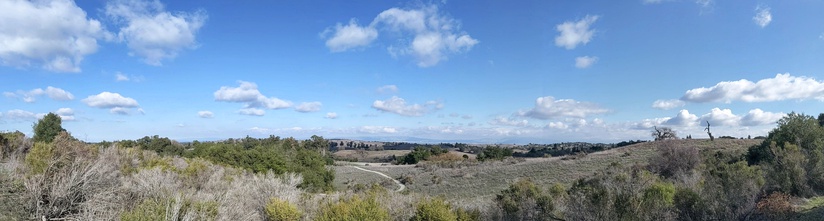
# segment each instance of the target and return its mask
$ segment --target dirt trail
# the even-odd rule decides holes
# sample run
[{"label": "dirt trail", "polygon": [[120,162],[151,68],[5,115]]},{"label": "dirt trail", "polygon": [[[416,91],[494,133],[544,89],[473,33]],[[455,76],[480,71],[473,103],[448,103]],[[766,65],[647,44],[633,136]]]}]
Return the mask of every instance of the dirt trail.
[{"label": "dirt trail", "polygon": [[395,192],[400,192],[407,188],[406,187],[406,186],[400,182],[400,181],[389,176],[383,173],[376,171],[365,169],[358,166],[350,165],[351,167],[364,171],[374,173],[389,179],[393,180],[399,187]]}]

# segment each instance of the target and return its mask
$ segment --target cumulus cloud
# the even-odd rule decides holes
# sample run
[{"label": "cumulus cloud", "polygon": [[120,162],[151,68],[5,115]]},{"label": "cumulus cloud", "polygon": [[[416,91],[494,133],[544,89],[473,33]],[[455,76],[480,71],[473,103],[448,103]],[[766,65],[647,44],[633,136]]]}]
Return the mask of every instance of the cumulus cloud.
[{"label": "cumulus cloud", "polygon": [[557,31],[561,33],[555,38],[555,45],[559,47],[563,47],[567,49],[572,49],[576,48],[580,44],[587,44],[591,40],[595,33],[595,30],[590,28],[591,25],[598,20],[599,16],[586,15],[587,16],[577,21],[567,21],[563,23],[556,26]]},{"label": "cumulus cloud", "polygon": [[209,111],[198,111],[197,114],[200,118],[213,118],[214,115],[213,112]]},{"label": "cumulus cloud", "polygon": [[392,127],[382,126],[363,126],[358,129],[359,132],[364,133],[374,134],[379,133],[396,133],[398,132],[396,128]]},{"label": "cumulus cloud", "polygon": [[395,93],[399,91],[399,88],[395,85],[385,85],[376,89],[377,92],[380,93]]},{"label": "cumulus cloud", "polygon": [[740,125],[745,126],[750,126],[767,125],[775,123],[786,115],[785,113],[778,113],[766,112],[760,109],[751,110],[744,116],[741,119]]},{"label": "cumulus cloud", "polygon": [[386,49],[394,56],[403,55],[410,55],[416,58],[418,66],[423,67],[433,66],[442,61],[447,60],[449,55],[463,53],[468,51],[480,42],[459,29],[461,23],[447,15],[442,14],[436,5],[430,5],[412,9],[391,8],[379,13],[368,26],[360,26],[354,18],[346,25],[338,23],[335,27],[327,28],[321,35],[326,41],[327,47],[333,52],[340,52],[368,46],[378,37],[378,29],[390,32],[401,39],[394,39],[397,44],[391,45]]},{"label": "cumulus cloud", "polygon": [[590,56],[583,56],[581,57],[577,57],[575,60],[575,67],[578,68],[582,69],[587,68],[593,65],[598,61],[598,57]]},{"label": "cumulus cloud", "polygon": [[292,102],[279,99],[275,97],[266,97],[259,91],[257,85],[252,82],[238,81],[239,85],[238,87],[223,86],[214,93],[215,101],[231,102],[238,103],[243,103],[245,111],[243,110],[239,111],[239,113],[247,115],[255,115],[260,116],[266,113],[261,108],[272,109],[272,110],[288,108],[292,106]]},{"label": "cumulus cloud", "polygon": [[490,121],[489,122],[490,125],[509,126],[514,126],[523,127],[529,125],[529,122],[526,120],[519,120],[510,118],[502,117],[496,117],[496,118]]},{"label": "cumulus cloud", "polygon": [[395,113],[404,116],[421,116],[425,114],[442,108],[443,104],[439,102],[435,101],[429,101],[422,105],[420,104],[407,104],[404,99],[396,96],[394,96],[386,100],[377,100],[373,102],[372,107],[383,112]]},{"label": "cumulus cloud", "polygon": [[563,99],[557,100],[553,97],[547,96],[545,97],[536,98],[535,106],[531,110],[519,113],[519,115],[540,119],[547,119],[563,117],[581,118],[585,118],[590,115],[609,113],[609,110],[600,107],[593,103],[577,101],[572,99]]},{"label": "cumulus cloud", "polygon": [[794,76],[788,74],[778,74],[773,78],[764,79],[754,82],[744,79],[736,81],[725,81],[708,88],[704,87],[688,90],[681,99],[685,101],[698,103],[723,101],[728,103],[734,100],[749,102],[765,102],[797,99],[798,100],[811,99],[824,100],[824,83],[813,78],[803,76],[799,77]]},{"label": "cumulus cloud", "polygon": [[321,110],[322,104],[321,102],[303,102],[295,107],[295,110],[299,112],[305,113],[312,112],[316,112]]},{"label": "cumulus cloud", "polygon": [[660,123],[664,125],[681,126],[692,126],[696,125],[699,118],[697,115],[692,114],[687,110],[681,110],[675,117],[669,118]]},{"label": "cumulus cloud", "polygon": [[657,109],[668,110],[684,106],[685,102],[680,100],[674,99],[671,99],[667,100],[656,100],[652,105],[652,107]]},{"label": "cumulus cloud", "polygon": [[61,108],[54,112],[54,113],[58,115],[61,119],[63,121],[71,121],[75,120],[75,114],[73,109],[69,108]]},{"label": "cumulus cloud", "polygon": [[334,112],[330,112],[326,113],[326,114],[325,118],[330,119],[336,119],[338,118],[338,114]]},{"label": "cumulus cloud", "polygon": [[261,109],[255,108],[243,108],[238,111],[238,113],[243,115],[258,116],[263,116],[265,113],[265,111]]},{"label": "cumulus cloud", "polygon": [[770,24],[772,20],[772,15],[770,11],[771,10],[769,7],[758,5],[755,10],[756,11],[756,15],[752,18],[755,24],[763,28]]},{"label": "cumulus cloud", "polygon": [[356,19],[351,19],[348,24],[344,25],[339,23],[333,28],[326,28],[328,29],[321,34],[322,38],[331,33],[332,36],[327,39],[326,46],[333,52],[342,52],[350,49],[363,47],[367,46],[378,37],[378,32],[375,27],[369,26],[364,27],[359,25]]},{"label": "cumulus cloud", "polygon": [[[132,108],[137,108],[139,105],[135,99],[123,96],[118,93],[106,92],[102,92],[96,95],[92,95],[82,100],[81,101],[91,107],[99,108],[104,109],[110,109],[110,113],[115,114],[127,115]],[[142,109],[138,109],[138,112],[142,112]]]},{"label": "cumulus cloud", "polygon": [[40,88],[36,88],[29,91],[25,91],[19,90],[16,92],[4,92],[4,96],[11,98],[21,98],[24,102],[31,103],[36,101],[36,97],[45,95],[54,100],[62,101],[73,100],[74,96],[70,93],[60,88],[48,86],[45,90]]},{"label": "cumulus cloud", "polygon": [[125,42],[130,50],[130,55],[141,57],[145,63],[157,66],[162,65],[162,61],[175,58],[183,49],[192,49],[197,48],[196,35],[207,19],[206,11],[198,10],[194,12],[179,12],[173,13],[166,11],[163,4],[156,0],[116,0],[107,2],[104,13],[114,20],[124,24],[117,34],[118,40]]},{"label": "cumulus cloud", "polygon": [[700,121],[702,125],[706,125],[705,122],[709,121],[711,125],[724,126],[735,126],[739,125],[741,117],[738,116],[732,113],[730,109],[713,108],[710,113],[705,114],[701,116]]},{"label": "cumulus cloud", "polygon": [[13,109],[15,110],[10,110],[5,113],[4,118],[13,121],[33,121],[38,119],[45,115],[46,114],[38,114],[31,112],[23,110],[17,109]]},{"label": "cumulus cloud", "polygon": [[99,21],[87,18],[86,12],[70,0],[43,0],[39,1],[17,0],[5,0],[0,2],[0,20],[3,24],[0,29],[0,63],[7,66],[22,67],[39,66],[47,70],[58,72],[80,72],[80,64],[84,57],[97,51],[98,47],[97,40],[112,35],[104,30]]}]

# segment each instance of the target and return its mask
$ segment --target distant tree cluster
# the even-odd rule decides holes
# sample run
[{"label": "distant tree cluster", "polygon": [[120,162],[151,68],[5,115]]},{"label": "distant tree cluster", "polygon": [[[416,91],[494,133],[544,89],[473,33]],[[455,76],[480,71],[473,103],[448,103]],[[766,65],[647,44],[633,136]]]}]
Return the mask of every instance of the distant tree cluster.
[{"label": "distant tree cluster", "polygon": [[476,158],[476,159],[480,161],[493,160],[502,160],[507,157],[509,157],[513,155],[513,150],[508,148],[504,148],[497,146],[492,146],[484,148],[483,152],[479,153]]},{"label": "distant tree cluster", "polygon": [[425,160],[433,156],[437,156],[449,152],[445,149],[443,149],[439,146],[433,146],[429,147],[425,146],[416,147],[408,154],[399,159],[398,164],[416,164],[421,161]]}]

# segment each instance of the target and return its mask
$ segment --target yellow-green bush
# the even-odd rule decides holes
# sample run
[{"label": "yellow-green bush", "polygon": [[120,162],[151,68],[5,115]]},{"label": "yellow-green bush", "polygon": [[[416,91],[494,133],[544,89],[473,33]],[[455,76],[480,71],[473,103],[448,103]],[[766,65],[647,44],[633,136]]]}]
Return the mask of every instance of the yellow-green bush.
[{"label": "yellow-green bush", "polygon": [[434,198],[427,200],[422,200],[417,206],[416,211],[414,215],[410,220],[415,221],[450,221],[457,220],[457,215],[452,212],[450,204],[439,198]]},{"label": "yellow-green bush", "polygon": [[29,167],[32,174],[41,174],[45,172],[48,168],[50,163],[53,163],[54,151],[55,148],[52,144],[43,142],[36,142],[29,152],[26,156],[25,161],[26,165]]},{"label": "yellow-green bush", "polygon": [[278,198],[273,198],[266,204],[265,211],[268,220],[279,221],[296,221],[301,219],[302,213],[296,206],[292,204],[287,201],[282,200]]},{"label": "yellow-green bush", "polygon": [[388,211],[377,203],[374,195],[368,197],[364,199],[356,195],[348,199],[342,199],[336,202],[327,203],[322,206],[316,219],[318,221],[357,221],[364,220],[381,221],[390,219]]},{"label": "yellow-green bush", "polygon": [[174,202],[171,200],[165,200],[145,199],[139,204],[130,210],[126,211],[121,214],[121,221],[142,221],[163,220],[167,220],[169,214],[168,210]]}]

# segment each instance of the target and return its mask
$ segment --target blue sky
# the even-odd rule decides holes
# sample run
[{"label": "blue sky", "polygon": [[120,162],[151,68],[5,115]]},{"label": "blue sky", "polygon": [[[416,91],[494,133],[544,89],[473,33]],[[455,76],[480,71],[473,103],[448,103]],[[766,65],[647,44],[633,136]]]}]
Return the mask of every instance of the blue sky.
[{"label": "blue sky", "polygon": [[313,1],[236,3],[224,1],[72,0],[0,1],[0,113],[0,130],[31,133],[31,124],[45,113],[54,112],[64,117],[64,126],[78,138],[90,141],[132,139],[152,134],[185,141],[273,135],[306,138],[314,134],[330,138],[451,141],[486,143],[545,143],[570,141],[615,142],[632,139],[648,139],[652,126],[672,126],[682,136],[705,137],[703,122],[710,121],[714,134],[740,137],[765,135],[782,115],[793,111],[816,115],[824,110],[824,1],[798,1],[611,1]]}]

